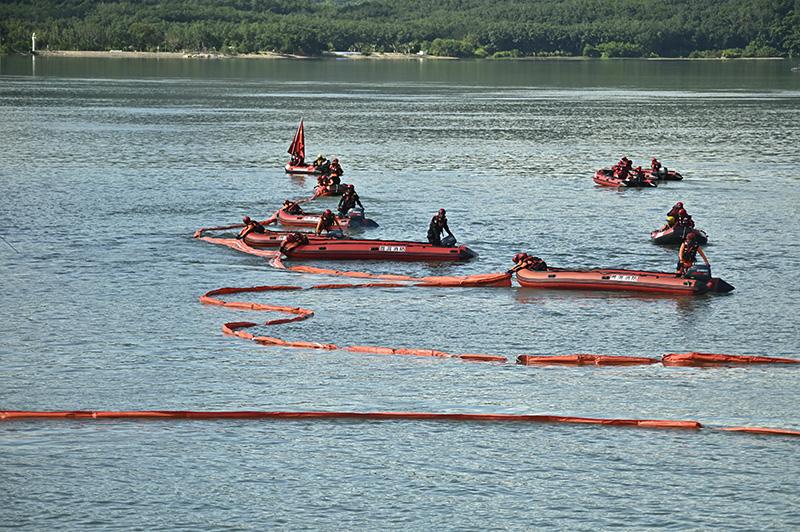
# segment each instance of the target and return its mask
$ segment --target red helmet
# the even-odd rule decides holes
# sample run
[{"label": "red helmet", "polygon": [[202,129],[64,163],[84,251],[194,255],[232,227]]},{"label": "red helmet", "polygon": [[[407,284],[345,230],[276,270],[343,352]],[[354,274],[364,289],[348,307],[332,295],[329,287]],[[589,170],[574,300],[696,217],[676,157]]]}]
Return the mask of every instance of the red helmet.
[{"label": "red helmet", "polygon": [[641,166],[637,166],[636,169],[639,173],[640,172],[642,171],[642,167]]},{"label": "red helmet", "polygon": [[251,219],[249,216],[246,216],[242,219],[245,224],[247,224],[251,223],[252,220]]},{"label": "red helmet", "polygon": [[692,231],[687,234],[685,240],[687,242],[692,242],[694,241],[696,237],[696,233]]},{"label": "red helmet", "polygon": [[657,162],[657,158],[653,157],[651,162]]},{"label": "red helmet", "polygon": [[683,203],[679,201],[673,206],[681,209],[685,206],[684,205]]},{"label": "red helmet", "polygon": [[338,163],[339,162],[338,158],[334,158],[332,162],[334,163]]},{"label": "red helmet", "polygon": [[685,209],[681,208],[680,210],[679,208],[678,215],[681,216],[687,216],[687,211]]},{"label": "red helmet", "polygon": [[354,185],[352,184],[348,184],[347,187],[348,190],[354,190]]},{"label": "red helmet", "polygon": [[444,215],[446,214],[446,210],[444,208],[440,208],[438,212],[439,215]]},{"label": "red helmet", "polygon": [[332,211],[330,209],[326,209],[324,212],[324,215],[328,216],[332,214]]},{"label": "red helmet", "polygon": [[514,263],[518,263],[527,258],[529,256],[525,253],[522,252],[515,254],[512,260]]}]

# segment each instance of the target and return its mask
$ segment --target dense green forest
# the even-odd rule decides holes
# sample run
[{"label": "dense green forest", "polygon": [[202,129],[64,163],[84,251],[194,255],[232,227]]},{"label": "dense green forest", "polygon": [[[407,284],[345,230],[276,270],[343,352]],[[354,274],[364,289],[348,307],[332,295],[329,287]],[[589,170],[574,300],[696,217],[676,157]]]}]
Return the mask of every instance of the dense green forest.
[{"label": "dense green forest", "polygon": [[24,52],[30,49],[30,33],[36,31],[39,49],[66,50],[215,51],[237,54],[263,51],[315,55],[327,50],[414,53],[422,49],[432,55],[467,57],[574,56],[692,57],[800,55],[800,0],[549,0],[141,0],[135,1],[59,0],[12,1],[0,0],[0,52]]}]

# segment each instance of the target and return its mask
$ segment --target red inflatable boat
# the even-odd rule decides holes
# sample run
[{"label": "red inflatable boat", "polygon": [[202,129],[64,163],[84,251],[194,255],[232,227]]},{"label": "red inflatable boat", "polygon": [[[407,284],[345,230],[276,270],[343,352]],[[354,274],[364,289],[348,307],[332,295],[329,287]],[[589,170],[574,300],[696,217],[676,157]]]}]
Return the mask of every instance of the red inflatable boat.
[{"label": "red inflatable boat", "polygon": [[593,178],[594,182],[599,185],[609,187],[623,187],[642,188],[657,187],[657,182],[652,179],[646,178],[640,183],[636,183],[631,181],[627,181],[614,176],[612,169],[598,169]]},{"label": "red inflatable boat", "polygon": [[731,291],[735,288],[722,279],[701,275],[686,278],[677,276],[673,273],[641,271],[618,269],[576,270],[552,268],[544,271],[535,271],[524,269],[517,272],[517,279],[520,285],[527,288],[626,291],[684,294],[690,295],[708,292],[724,293]]},{"label": "red inflatable boat", "polygon": [[683,176],[679,173],[671,170],[663,171],[663,169],[657,173],[653,173],[651,168],[647,168],[643,170],[647,178],[668,181],[675,181],[682,180]]},{"label": "red inflatable boat", "polygon": [[[406,261],[451,261],[468,260],[478,255],[465,245],[453,246],[435,246],[427,243],[400,241],[351,239],[347,238],[337,239],[320,236],[308,235],[310,243],[294,248],[285,254],[291,259],[338,260],[383,260]],[[253,247],[279,247],[288,233],[269,232],[261,234],[251,233],[245,237],[245,243]]]},{"label": "red inflatable boat", "polygon": [[284,168],[286,173],[297,174],[317,174],[321,173],[320,169],[312,164],[306,165],[294,165],[287,163]]},{"label": "red inflatable boat", "polygon": [[686,235],[690,232],[694,232],[697,236],[697,241],[702,245],[706,245],[708,241],[707,235],[704,231],[676,225],[663,230],[660,229],[652,231],[650,235],[652,243],[663,245],[678,244],[682,243]]},{"label": "red inflatable boat", "polygon": [[338,185],[317,185],[314,189],[314,194],[316,197],[327,196],[342,196],[347,187],[347,184],[342,183]]},{"label": "red inflatable boat", "polygon": [[[317,213],[306,213],[298,215],[287,214],[282,208],[277,215],[277,219],[278,223],[284,226],[305,227],[315,227],[319,221],[321,214]],[[342,217],[337,215],[336,219],[343,228],[368,227],[378,227],[377,223],[370,219],[365,218],[361,212],[353,212],[351,215]]]},{"label": "red inflatable boat", "polygon": [[[268,231],[264,233],[250,233],[243,239],[248,246],[256,248],[279,248],[288,235],[294,233],[294,231]],[[328,236],[318,236],[312,233],[302,232],[308,238],[311,243],[316,242],[326,242],[334,239]]]}]

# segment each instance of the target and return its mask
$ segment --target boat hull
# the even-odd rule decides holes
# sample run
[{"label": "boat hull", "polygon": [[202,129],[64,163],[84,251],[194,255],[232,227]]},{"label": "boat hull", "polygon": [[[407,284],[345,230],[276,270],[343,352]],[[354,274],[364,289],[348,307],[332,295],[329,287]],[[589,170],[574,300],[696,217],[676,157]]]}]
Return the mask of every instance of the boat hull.
[{"label": "boat hull", "polygon": [[317,174],[321,173],[319,169],[313,165],[292,165],[287,163],[284,168],[286,173],[295,174]]},{"label": "boat hull", "polygon": [[396,241],[350,239],[332,239],[327,241],[312,241],[308,244],[299,246],[286,253],[288,259],[307,260],[379,260],[402,261],[459,261],[468,260],[478,255],[465,245],[448,247],[433,246],[427,243]]},{"label": "boat hull", "polygon": [[341,196],[346,189],[347,185],[343,183],[339,185],[327,185],[323,186],[317,185],[314,189],[314,194],[316,197],[331,196]]},{"label": "boat hull", "polygon": [[683,179],[683,176],[679,173],[675,171],[669,170],[666,173],[662,172],[654,174],[650,168],[644,170],[645,175],[650,179],[654,179],[666,181],[678,181]]},{"label": "boat hull", "polygon": [[655,187],[658,185],[654,180],[646,178],[641,184],[634,184],[613,176],[613,172],[609,169],[599,169],[595,174],[593,178],[595,183],[601,186],[619,188],[650,188]]},{"label": "boat hull", "polygon": [[[283,226],[298,227],[316,227],[321,216],[320,214],[310,213],[299,215],[288,214],[282,209],[278,212],[277,219],[278,223]],[[359,228],[378,227],[377,223],[370,219],[359,216],[359,217],[338,216],[337,214],[336,219],[342,228]]]},{"label": "boat hull", "polygon": [[654,244],[665,245],[672,245],[681,244],[688,233],[693,232],[697,235],[698,241],[701,245],[706,245],[708,241],[707,234],[701,230],[684,227],[678,227],[675,226],[667,228],[666,230],[655,230],[650,233],[651,240]]},{"label": "boat hull", "polygon": [[549,289],[623,291],[693,295],[709,292],[730,292],[735,288],[719,278],[701,279],[678,277],[673,273],[665,272],[653,272],[617,269],[578,270],[560,269],[550,269],[545,271],[520,270],[517,274],[517,280],[521,286],[528,288]]}]

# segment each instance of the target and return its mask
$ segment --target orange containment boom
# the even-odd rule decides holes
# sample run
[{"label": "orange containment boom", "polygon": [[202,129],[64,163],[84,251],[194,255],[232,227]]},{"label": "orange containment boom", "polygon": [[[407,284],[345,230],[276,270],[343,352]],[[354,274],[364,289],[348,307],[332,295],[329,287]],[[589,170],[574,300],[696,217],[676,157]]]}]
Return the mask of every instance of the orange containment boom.
[{"label": "orange containment boom", "polygon": [[731,432],[739,432],[756,434],[767,435],[800,436],[800,431],[796,430],[759,427],[730,427],[728,428],[721,428],[720,430]]},{"label": "orange containment boom", "polygon": [[589,354],[572,354],[574,355],[552,356],[543,356],[523,355],[517,356],[517,363],[521,365],[556,365],[579,366],[593,365],[594,366],[624,366],[647,365],[658,363],[658,359],[643,357],[617,356],[612,356]]},{"label": "orange containment boom", "polygon": [[751,356],[691,352],[677,354],[675,353],[664,355],[661,362],[666,366],[681,366],[708,367],[730,365],[778,364],[799,364],[800,360],[794,359],[776,357],[760,356]]},{"label": "orange containment boom", "polygon": [[[617,419],[546,415],[402,412],[302,412],[280,411],[180,411],[160,410],[138,411],[93,411],[87,410],[65,411],[11,411],[0,411],[0,422],[35,420],[75,420],[104,419],[125,420],[129,419],[146,420],[228,420],[232,419],[251,420],[301,421],[306,420],[340,420],[373,421],[399,420],[416,421],[526,423],[558,423],[632,427],[639,428],[692,430],[709,429],[696,420],[629,419]],[[800,436],[800,431],[796,430],[758,427],[731,427],[716,429],[721,431],[783,436]]]},{"label": "orange containment boom", "polygon": [[296,412],[274,411],[229,411],[225,412],[177,411],[153,410],[155,411],[53,411],[45,412],[23,411],[0,411],[0,420],[5,421],[32,419],[175,419],[212,420],[235,419],[314,420],[325,419],[446,421],[484,422],[562,423],[608,425],[650,428],[685,429],[699,429],[703,427],[698,421],[664,420],[613,419],[545,415],[428,413],[420,412]]}]

